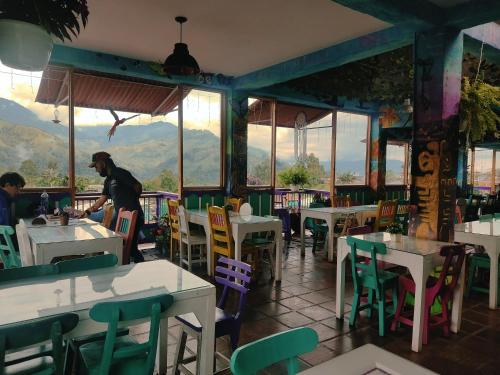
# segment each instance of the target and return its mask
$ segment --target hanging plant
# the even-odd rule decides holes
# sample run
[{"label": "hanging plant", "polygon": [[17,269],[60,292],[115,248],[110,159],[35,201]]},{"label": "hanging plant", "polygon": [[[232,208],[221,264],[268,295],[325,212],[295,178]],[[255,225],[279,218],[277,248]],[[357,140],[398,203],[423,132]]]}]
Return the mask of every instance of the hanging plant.
[{"label": "hanging plant", "polygon": [[467,143],[480,143],[488,133],[497,135],[500,129],[500,117],[497,112],[500,108],[500,88],[488,84],[477,78],[472,84],[468,77],[464,77],[462,87],[460,106],[460,131],[466,134]]}]

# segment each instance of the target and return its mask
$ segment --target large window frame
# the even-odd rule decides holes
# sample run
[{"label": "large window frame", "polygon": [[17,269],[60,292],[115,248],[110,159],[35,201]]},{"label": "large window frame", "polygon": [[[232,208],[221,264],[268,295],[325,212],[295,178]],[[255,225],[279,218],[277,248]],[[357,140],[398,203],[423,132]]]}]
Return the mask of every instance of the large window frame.
[{"label": "large window frame", "polygon": [[[404,151],[403,174],[403,183],[401,184],[391,183],[387,184],[387,179],[385,178],[385,182],[386,186],[407,186],[409,183],[409,142],[407,141],[398,141],[388,140],[387,142],[387,146],[392,145],[400,146],[404,146]],[[386,175],[385,177],[387,177],[387,164],[386,167]]]},{"label": "large window frame", "polygon": [[[478,147],[481,151],[486,150],[491,153],[491,178],[489,186],[490,186],[490,193],[496,193],[496,187],[500,182],[500,178],[497,179],[496,173],[496,169],[498,168],[496,161],[498,155],[500,155],[500,151],[493,149]],[[467,151],[468,153],[468,166],[470,166],[470,170],[467,179],[468,184],[474,189],[475,185],[476,187],[475,181],[477,170],[475,165],[476,161],[476,148],[474,147]]]}]

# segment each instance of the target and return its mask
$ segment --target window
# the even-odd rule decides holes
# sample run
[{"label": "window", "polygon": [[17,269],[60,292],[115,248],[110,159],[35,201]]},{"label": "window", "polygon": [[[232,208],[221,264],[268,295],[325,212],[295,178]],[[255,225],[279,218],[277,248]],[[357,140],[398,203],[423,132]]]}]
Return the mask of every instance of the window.
[{"label": "window", "polygon": [[388,143],[386,151],[386,185],[403,185],[406,183],[407,171],[407,153],[408,148],[407,144],[403,143]]},{"label": "window", "polygon": [[307,138],[306,137],[307,150],[305,160],[305,164],[310,175],[310,187],[314,189],[330,191],[330,178],[332,127],[332,113],[327,113],[326,115],[311,123],[306,126]]},{"label": "window", "polygon": [[473,185],[473,167],[472,169],[473,163],[473,153],[471,149],[468,149],[467,160],[467,185]]},{"label": "window", "polygon": [[247,186],[272,186],[272,134],[273,130],[272,123],[272,110],[273,108],[272,101],[261,99],[249,98],[248,103],[248,127],[247,150]]},{"label": "window", "polygon": [[366,185],[367,140],[369,140],[369,116],[338,111],[337,114],[336,137],[335,174],[335,185]]},{"label": "window", "polygon": [[474,190],[476,190],[480,193],[489,193],[491,187],[493,183],[492,166],[493,159],[493,151],[489,149],[476,148],[474,151]]},{"label": "window", "polygon": [[[68,187],[68,142],[69,136],[67,99],[68,95],[67,77],[66,70],[50,66],[46,68],[45,72],[30,72],[12,69],[0,64],[0,175],[10,170],[20,173],[26,180],[26,187]],[[59,87],[53,101],[58,105],[46,104],[52,102],[43,87]]]},{"label": "window", "polygon": [[193,89],[185,89],[183,103],[183,187],[218,187],[222,185],[222,167],[221,152],[222,148],[221,135],[221,117],[222,95],[216,92],[212,92]]},{"label": "window", "polygon": [[[179,96],[175,94],[175,87],[155,85],[151,83],[130,81],[116,78],[73,73],[75,111],[75,171],[77,192],[90,192],[101,193],[103,186],[104,178],[98,175],[94,169],[88,167],[93,153],[100,151],[107,151],[117,166],[127,169],[143,184],[144,191],[162,191],[177,192],[178,170],[178,114],[176,109]],[[125,121],[116,127],[114,134],[110,137],[108,133],[115,123],[114,114]]]}]

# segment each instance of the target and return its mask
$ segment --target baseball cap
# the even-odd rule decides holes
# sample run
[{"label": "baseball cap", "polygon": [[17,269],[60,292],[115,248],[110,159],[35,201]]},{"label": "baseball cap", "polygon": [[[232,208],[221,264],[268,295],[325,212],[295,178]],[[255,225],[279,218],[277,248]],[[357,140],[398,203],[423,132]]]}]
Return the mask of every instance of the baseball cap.
[{"label": "baseball cap", "polygon": [[89,165],[89,168],[91,168],[95,167],[96,162],[100,161],[101,160],[105,160],[109,159],[111,155],[106,152],[102,151],[103,152],[98,152],[93,154],[92,157],[92,161]]}]

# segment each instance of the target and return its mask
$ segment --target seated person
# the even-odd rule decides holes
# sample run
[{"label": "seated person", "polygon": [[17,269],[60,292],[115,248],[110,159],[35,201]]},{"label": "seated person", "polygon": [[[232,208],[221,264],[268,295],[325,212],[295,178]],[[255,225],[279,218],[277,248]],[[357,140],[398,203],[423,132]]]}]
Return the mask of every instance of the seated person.
[{"label": "seated person", "polygon": [[0,176],[0,225],[9,225],[13,227],[15,226],[16,222],[15,218],[13,216],[12,206],[16,197],[19,193],[21,189],[25,186],[25,181],[22,176],[15,172],[8,172]]}]

